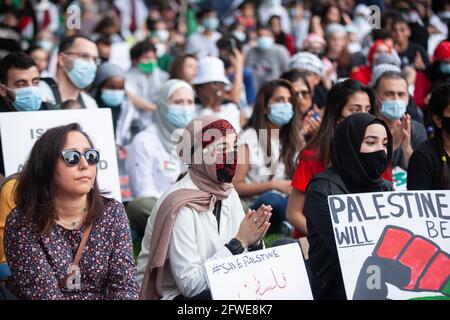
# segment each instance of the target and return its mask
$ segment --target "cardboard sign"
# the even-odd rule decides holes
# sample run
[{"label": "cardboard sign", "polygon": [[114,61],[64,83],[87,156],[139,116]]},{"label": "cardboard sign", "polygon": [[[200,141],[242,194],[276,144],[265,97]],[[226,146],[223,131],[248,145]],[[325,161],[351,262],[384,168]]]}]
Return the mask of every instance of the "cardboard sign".
[{"label": "cardboard sign", "polygon": [[3,156],[6,176],[21,171],[36,140],[49,128],[69,124],[75,122],[79,123],[83,131],[87,133],[93,142],[95,148],[100,150],[100,156],[101,160],[98,166],[98,181],[100,189],[109,193],[108,195],[121,202],[121,194],[119,180],[116,151],[112,121],[111,110],[107,108],[102,109],[63,110],[45,111],[23,112],[14,112],[0,113],[0,131],[2,143]]},{"label": "cardboard sign", "polygon": [[329,196],[328,200],[335,239],[346,292],[348,299],[450,299],[450,191],[409,191],[407,192],[390,192]]},{"label": "cardboard sign", "polygon": [[246,253],[212,261],[205,263],[205,267],[209,285],[213,299],[230,300],[270,300],[268,299],[281,300],[313,300],[309,282],[299,244],[294,243],[290,244]]}]

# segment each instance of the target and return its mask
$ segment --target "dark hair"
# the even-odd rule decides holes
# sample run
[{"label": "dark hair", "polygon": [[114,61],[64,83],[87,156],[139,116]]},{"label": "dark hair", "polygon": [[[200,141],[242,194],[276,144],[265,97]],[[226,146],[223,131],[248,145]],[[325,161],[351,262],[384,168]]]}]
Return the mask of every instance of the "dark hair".
[{"label": "dark hair", "polygon": [[376,29],[376,28],[372,30],[372,37],[374,42],[377,40],[382,40],[391,39],[392,37],[392,32],[386,29]]},{"label": "dark hair", "polygon": [[372,88],[365,86],[358,81],[352,79],[348,79],[338,83],[331,88],[326,97],[326,103],[324,115],[319,129],[316,135],[310,141],[305,148],[310,149],[318,149],[318,153],[316,158],[321,160],[326,168],[330,166],[331,162],[331,142],[338,122],[342,117],[341,113],[351,96],[357,92],[364,92],[368,95],[371,107],[370,113],[376,116],[379,114],[379,107],[377,103],[375,94]]},{"label": "dark hair", "polygon": [[183,66],[186,60],[189,58],[197,59],[195,55],[191,54],[186,54],[179,56],[173,60],[170,66],[169,71],[170,79],[179,79],[183,80],[182,71],[183,73]]},{"label": "dark hair", "polygon": [[274,33],[271,27],[267,25],[259,24],[258,23],[256,30],[257,33],[262,30],[267,30],[271,32],[273,36]]},{"label": "dark hair", "polygon": [[[295,106],[298,105],[297,96],[290,82],[283,79],[276,79],[263,84],[259,90],[255,100],[252,115],[243,129],[252,128],[256,130],[259,140],[259,130],[263,129],[267,129],[265,111],[269,100],[273,95],[276,89],[280,87],[285,87],[290,91],[294,108],[294,116],[291,121],[280,128],[280,140],[281,148],[280,157],[285,166],[285,173],[287,177],[292,177],[295,170],[295,164],[294,159],[296,151],[301,150],[302,142],[299,133],[300,114]],[[265,156],[270,156],[272,153],[271,144],[266,141],[259,141],[260,145],[266,152]],[[267,166],[272,165],[269,162]]]},{"label": "dark hair", "polygon": [[234,36],[232,35],[223,35],[218,41],[217,39],[216,45],[219,50],[221,49],[228,50],[232,55],[233,53],[231,50],[231,41],[235,41],[234,42],[236,46],[237,50],[242,51],[242,42]]},{"label": "dark hair", "polygon": [[89,41],[94,43],[94,41],[88,37],[80,35],[73,35],[63,38],[63,39],[60,44],[58,53],[64,53],[71,49],[74,44],[76,40],[76,39],[81,38]]},{"label": "dark hair", "polygon": [[281,24],[281,17],[279,15],[273,14],[275,15],[271,15],[267,23],[269,25],[271,25],[272,20],[278,19],[278,21],[279,19]]},{"label": "dark hair", "polygon": [[6,85],[8,78],[8,71],[13,68],[25,70],[37,65],[34,61],[30,56],[23,52],[12,52],[5,56],[0,62],[0,82]]},{"label": "dark hair", "polygon": [[[443,117],[444,110],[450,105],[450,83],[445,83],[438,86],[432,91],[431,96],[429,100],[429,107],[431,114],[441,118]],[[442,161],[441,166],[441,183],[443,189],[450,189],[450,173],[448,168],[447,163],[450,159],[447,159],[445,150],[443,145],[442,136],[442,129],[437,126],[433,120],[433,122],[435,137],[438,143],[440,156],[441,160],[444,159],[447,161]]]},{"label": "dark hair", "polygon": [[450,82],[450,75],[446,74],[443,73],[440,68],[441,64],[445,63],[443,61],[434,61],[431,65],[428,73],[429,75],[429,79],[431,80],[433,88],[438,85],[442,83],[446,83]]},{"label": "dark hair", "polygon": [[408,86],[408,82],[404,74],[400,72],[396,71],[387,71],[383,73],[382,74],[379,78],[378,78],[373,87],[376,90],[382,79],[403,79],[406,83],[407,87]]},{"label": "dark hair", "polygon": [[201,20],[208,14],[215,12],[217,12],[215,9],[210,6],[206,6],[199,10],[196,15],[197,19],[197,20]]},{"label": "dark hair", "polygon": [[109,36],[105,36],[104,35],[100,36],[96,41],[97,46],[98,44],[102,44],[107,46],[111,46],[112,45],[112,41],[110,37]]},{"label": "dark hair", "polygon": [[158,23],[162,23],[166,24],[166,22],[162,19],[153,19],[149,17],[146,21],[146,25],[148,30],[153,31],[155,30],[156,26]]},{"label": "dark hair", "polygon": [[100,20],[96,26],[93,31],[95,33],[102,33],[103,30],[107,28],[114,27],[118,27],[114,18],[110,16],[105,16],[104,18]]},{"label": "dark hair", "polygon": [[32,53],[37,50],[41,50],[45,51],[41,46],[37,45],[31,45],[29,49],[26,52],[30,57]]},{"label": "dark hair", "polygon": [[298,81],[298,80],[302,80],[308,89],[308,90],[311,94],[311,88],[310,86],[307,78],[308,74],[305,72],[298,69],[291,69],[281,74],[280,79],[283,79],[288,81],[292,83],[292,84]]},{"label": "dark hair", "polygon": [[405,24],[409,29],[411,28],[408,22],[402,17],[398,17],[394,19],[392,23],[392,28],[394,28],[396,24]]},{"label": "dark hair", "polygon": [[148,41],[143,41],[139,42],[133,46],[130,50],[130,55],[131,59],[136,60],[138,60],[141,56],[150,51],[156,53],[156,48],[153,44]]},{"label": "dark hair", "polygon": [[[281,74],[280,79],[283,79],[288,81],[292,84],[300,80],[305,84],[312,99],[312,91],[307,78],[307,73],[298,69],[291,69]],[[303,115],[301,116],[303,117],[307,114]]]},{"label": "dark hair", "polygon": [[[54,211],[54,199],[56,188],[54,182],[55,170],[57,161],[61,156],[61,152],[65,143],[67,135],[70,131],[76,131],[82,133],[93,147],[92,142],[86,133],[84,133],[78,123],[72,123],[67,125],[55,127],[48,130],[36,141],[32,149],[18,181],[15,197],[16,204],[23,214],[23,223],[32,223],[39,234],[48,234],[54,223],[55,216]],[[88,195],[88,209],[85,224],[90,225],[101,215],[104,207],[103,201],[96,179],[92,188]]]}]

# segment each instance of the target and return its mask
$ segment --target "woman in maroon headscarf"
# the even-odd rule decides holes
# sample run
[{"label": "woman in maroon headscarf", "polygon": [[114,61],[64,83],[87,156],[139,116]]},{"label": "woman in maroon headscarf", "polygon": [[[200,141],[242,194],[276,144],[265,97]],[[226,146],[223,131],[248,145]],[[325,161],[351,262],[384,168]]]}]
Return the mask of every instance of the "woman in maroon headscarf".
[{"label": "woman in maroon headscarf", "polygon": [[150,216],[142,243],[142,250],[138,260],[138,282],[141,286],[140,299],[211,299],[211,294],[209,290],[203,264],[208,261],[263,248],[262,238],[270,225],[271,208],[263,205],[256,211],[250,211],[245,216],[239,197],[232,184],[237,166],[237,133],[228,121],[212,116],[206,116],[191,121],[185,129],[177,148],[179,154],[189,166],[189,173],[165,192],[159,199]]}]

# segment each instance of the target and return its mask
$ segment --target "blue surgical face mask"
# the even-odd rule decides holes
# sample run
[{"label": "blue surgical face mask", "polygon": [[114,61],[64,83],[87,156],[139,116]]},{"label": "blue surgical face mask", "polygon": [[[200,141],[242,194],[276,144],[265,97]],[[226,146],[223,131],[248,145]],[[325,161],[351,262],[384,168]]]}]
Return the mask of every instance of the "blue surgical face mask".
[{"label": "blue surgical face mask", "polygon": [[297,8],[293,7],[295,8],[290,8],[289,11],[290,16],[292,17],[296,17],[298,13],[298,12]]},{"label": "blue surgical face mask", "polygon": [[156,36],[157,36],[162,43],[166,43],[170,36],[170,35],[169,31],[165,29],[159,29],[155,31]]},{"label": "blue surgical face mask", "polygon": [[97,66],[94,62],[90,62],[79,59],[75,59],[73,67],[67,74],[73,84],[80,89],[83,89],[87,87],[92,83],[94,79],[96,74]]},{"label": "blue surgical face mask", "polygon": [[381,111],[384,116],[391,120],[395,120],[399,119],[405,114],[407,107],[407,103],[406,101],[398,100],[387,100],[389,101],[384,101],[382,102]]},{"label": "blue surgical face mask", "polygon": [[170,105],[169,105],[167,109],[166,118],[168,122],[176,128],[183,128],[195,117],[196,113],[196,111],[195,106]]},{"label": "blue surgical face mask", "polygon": [[206,19],[205,19],[202,24],[207,30],[212,31],[217,29],[219,25],[219,21],[218,18],[214,17],[210,17]]},{"label": "blue surgical face mask", "polygon": [[273,45],[274,41],[272,37],[262,36],[261,36],[257,38],[257,44],[258,48],[265,50],[271,48]]},{"label": "blue surgical face mask", "polygon": [[39,87],[32,86],[13,90],[15,93],[15,99],[13,102],[13,106],[19,111],[35,111],[40,109],[42,102],[42,96]]},{"label": "blue surgical face mask", "polygon": [[42,49],[48,53],[50,53],[53,48],[53,42],[49,40],[39,40],[38,42],[37,40],[37,45],[42,48]]},{"label": "blue surgical face mask", "polygon": [[275,125],[279,127],[280,127],[286,124],[291,120],[294,115],[293,107],[291,103],[287,102],[289,103],[275,103],[270,105],[270,111],[268,115],[268,119]]},{"label": "blue surgical face mask", "polygon": [[234,30],[233,32],[233,36],[235,36],[239,41],[244,42],[245,42],[246,38],[246,34],[243,31],[239,30]]},{"label": "blue surgical face mask", "polygon": [[125,95],[125,91],[123,90],[102,89],[101,96],[102,101],[104,102],[106,106],[111,107],[116,107],[121,105],[124,99]]},{"label": "blue surgical face mask", "polygon": [[282,1],[280,0],[266,0],[266,2],[268,5],[277,6],[281,5]]},{"label": "blue surgical face mask", "polygon": [[440,71],[444,74],[449,75],[450,73],[450,63],[441,63],[440,66]]}]

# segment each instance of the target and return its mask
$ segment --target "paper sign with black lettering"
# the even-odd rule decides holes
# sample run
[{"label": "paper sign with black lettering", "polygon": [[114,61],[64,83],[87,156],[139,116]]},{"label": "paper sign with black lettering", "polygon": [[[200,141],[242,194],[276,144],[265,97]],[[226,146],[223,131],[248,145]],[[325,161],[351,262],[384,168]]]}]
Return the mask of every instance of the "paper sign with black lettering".
[{"label": "paper sign with black lettering", "polygon": [[347,297],[351,299],[450,299],[450,191],[406,191],[404,192],[390,192],[329,196],[328,200],[335,239]]},{"label": "paper sign with black lettering", "polygon": [[26,112],[14,112],[0,113],[0,131],[2,143],[3,156],[5,168],[5,174],[8,175],[22,170],[24,163],[28,158],[30,152],[35,142],[47,129],[75,122],[79,123],[83,130],[90,136],[96,149],[100,150],[100,161],[98,165],[98,181],[100,189],[109,193],[108,195],[121,202],[121,196],[116,151],[112,121],[111,110],[107,108],[102,109],[61,110]]},{"label": "paper sign with black lettering", "polygon": [[299,244],[294,243],[290,244],[246,253],[212,261],[205,263],[206,274],[213,299],[218,300],[309,300],[313,299],[309,282]]}]

